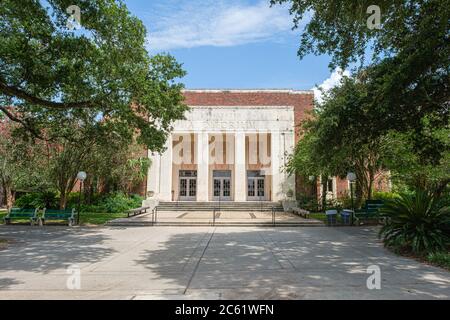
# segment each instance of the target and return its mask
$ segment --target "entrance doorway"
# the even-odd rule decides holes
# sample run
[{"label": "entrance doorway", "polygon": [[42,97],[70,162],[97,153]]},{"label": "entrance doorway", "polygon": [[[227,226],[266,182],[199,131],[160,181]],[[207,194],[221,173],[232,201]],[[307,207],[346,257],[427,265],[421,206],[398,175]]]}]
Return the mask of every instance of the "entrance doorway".
[{"label": "entrance doorway", "polygon": [[231,201],[231,170],[213,170],[213,200],[218,201]]},{"label": "entrance doorway", "polygon": [[249,171],[251,170],[247,171],[247,200],[252,201],[262,201],[267,199],[265,191],[265,175],[261,173],[262,172],[257,170],[253,171]]},{"label": "entrance doorway", "polygon": [[181,201],[195,201],[196,199],[197,183],[197,171],[195,170],[180,170],[179,173],[179,192],[178,199]]}]

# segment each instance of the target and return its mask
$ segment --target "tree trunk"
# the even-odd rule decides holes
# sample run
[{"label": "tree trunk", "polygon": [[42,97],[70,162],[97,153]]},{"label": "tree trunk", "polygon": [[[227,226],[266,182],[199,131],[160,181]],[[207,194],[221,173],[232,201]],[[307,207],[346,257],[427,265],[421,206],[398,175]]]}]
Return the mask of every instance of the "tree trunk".
[{"label": "tree trunk", "polygon": [[0,207],[2,207],[5,203],[4,204],[5,196],[5,192],[2,184],[0,184]]},{"label": "tree trunk", "polygon": [[372,194],[374,179],[374,174],[373,172],[369,172],[369,176],[367,188],[368,188],[367,197],[368,200],[371,200],[372,198]]},{"label": "tree trunk", "polygon": [[327,187],[328,177],[324,178],[323,175],[321,180],[322,188],[322,210],[326,210],[326,205]]},{"label": "tree trunk", "polygon": [[92,204],[92,197],[94,193],[93,179],[90,177],[88,177],[84,182],[83,186],[84,192],[84,203],[87,204]]},{"label": "tree trunk", "polygon": [[61,210],[66,208],[67,200],[67,195],[66,190],[60,190],[60,194],[59,209],[61,209]]},{"label": "tree trunk", "polygon": [[7,184],[4,186],[5,190],[6,202],[6,206],[8,210],[12,207],[15,201],[15,193],[12,189],[10,185]]}]

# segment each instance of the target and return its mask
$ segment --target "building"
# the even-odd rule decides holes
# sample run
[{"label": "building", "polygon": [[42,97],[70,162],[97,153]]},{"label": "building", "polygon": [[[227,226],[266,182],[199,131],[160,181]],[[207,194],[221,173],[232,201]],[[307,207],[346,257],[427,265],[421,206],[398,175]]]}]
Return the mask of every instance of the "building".
[{"label": "building", "polygon": [[295,193],[296,186],[295,177],[287,174],[283,168],[298,139],[298,126],[313,107],[313,91],[278,90],[184,90],[185,102],[190,108],[185,120],[176,121],[173,126],[173,131],[166,143],[166,150],[161,154],[148,153],[152,161],[147,180],[147,197],[163,201],[279,201]]},{"label": "building", "polygon": [[[299,126],[313,108],[313,91],[279,90],[184,90],[185,102],[191,109],[185,114],[185,120],[175,121],[172,133],[166,142],[165,151],[161,154],[149,152],[152,164],[149,170],[146,189],[148,201],[195,201],[199,202],[214,201],[270,201],[275,202],[295,196],[296,192],[308,193],[320,196],[320,190],[309,181],[302,181],[301,177],[290,176],[283,170],[294,147],[299,138]],[[348,181],[332,177],[327,185],[327,193],[331,197],[335,197],[348,191]]]}]

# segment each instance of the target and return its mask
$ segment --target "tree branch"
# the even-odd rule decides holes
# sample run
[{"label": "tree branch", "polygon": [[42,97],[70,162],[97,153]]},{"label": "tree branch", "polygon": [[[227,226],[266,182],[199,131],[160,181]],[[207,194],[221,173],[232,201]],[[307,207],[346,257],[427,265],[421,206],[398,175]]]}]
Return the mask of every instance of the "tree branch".
[{"label": "tree branch", "polygon": [[42,136],[38,130],[32,126],[26,121],[23,120],[15,116],[14,114],[7,110],[8,109],[0,105],[0,111],[1,111],[12,121],[19,123],[36,138],[37,138],[41,140],[48,141],[47,139]]},{"label": "tree branch", "polygon": [[13,86],[9,86],[1,80],[0,82],[0,92],[8,96],[22,99],[26,101],[34,104],[43,106],[49,108],[61,110],[77,108],[76,109],[88,108],[92,108],[100,104],[94,101],[69,102],[56,102],[43,99],[32,95],[23,90]]}]

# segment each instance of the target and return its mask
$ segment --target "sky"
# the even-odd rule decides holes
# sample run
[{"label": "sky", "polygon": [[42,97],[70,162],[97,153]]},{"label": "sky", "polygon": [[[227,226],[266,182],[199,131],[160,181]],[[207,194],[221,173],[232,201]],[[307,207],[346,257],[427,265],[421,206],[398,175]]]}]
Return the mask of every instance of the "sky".
[{"label": "sky", "polygon": [[152,54],[166,52],[174,56],[188,74],[182,80],[187,89],[286,89],[309,90],[318,85],[328,89],[335,85],[341,77],[341,70],[329,70],[330,57],[326,55],[317,56],[309,55],[300,60],[297,54],[303,21],[299,29],[292,30],[293,22],[286,6],[269,7],[269,0],[125,0],[128,10],[144,22],[148,32],[147,49]]}]

